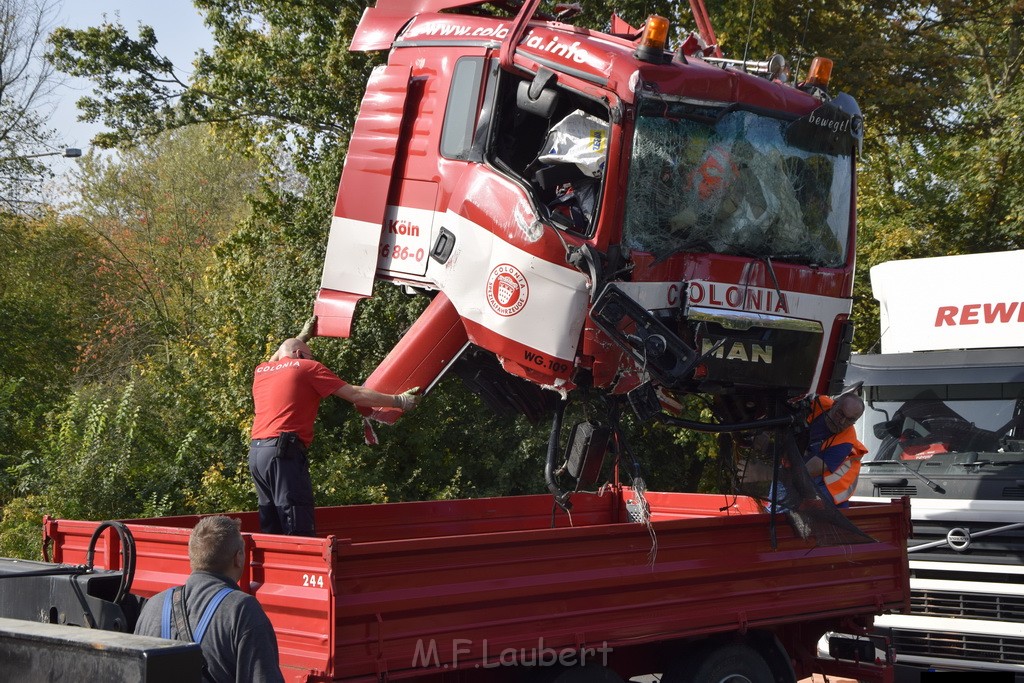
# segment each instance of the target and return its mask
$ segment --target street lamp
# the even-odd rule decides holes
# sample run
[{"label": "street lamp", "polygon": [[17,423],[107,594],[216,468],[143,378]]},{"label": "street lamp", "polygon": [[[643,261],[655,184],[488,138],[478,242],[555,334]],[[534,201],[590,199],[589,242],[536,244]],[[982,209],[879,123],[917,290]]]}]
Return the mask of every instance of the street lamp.
[{"label": "street lamp", "polygon": [[0,176],[0,205],[5,213],[9,211],[20,214],[27,214],[26,206],[41,206],[42,202],[35,198],[41,196],[39,188],[32,186],[37,183],[41,186],[45,175],[54,173],[44,171],[44,166],[38,163],[29,163],[28,160],[54,156],[60,156],[66,158],[78,158],[82,156],[82,150],[74,147],[65,147],[60,150],[30,154],[22,154],[0,158],[3,170],[11,173]]},{"label": "street lamp", "polygon": [[80,148],[66,147],[61,150],[41,153],[0,158],[0,162],[12,161],[22,159],[28,159],[52,156],[61,156],[65,158],[77,158],[82,156],[82,151]]}]

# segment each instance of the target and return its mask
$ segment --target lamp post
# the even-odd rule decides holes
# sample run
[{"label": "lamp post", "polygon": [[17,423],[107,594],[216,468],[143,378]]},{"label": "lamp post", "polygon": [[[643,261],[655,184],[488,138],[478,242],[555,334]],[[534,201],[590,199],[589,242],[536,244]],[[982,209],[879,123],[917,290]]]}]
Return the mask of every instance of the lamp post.
[{"label": "lamp post", "polygon": [[82,150],[74,147],[65,147],[61,150],[28,154],[23,154],[0,158],[0,164],[5,165],[1,168],[11,173],[0,176],[0,211],[22,214],[28,213],[25,207],[40,206],[43,202],[39,200],[40,194],[39,188],[31,186],[35,182],[42,183],[44,172],[41,165],[27,161],[44,157],[60,156],[66,158],[77,158],[82,156]]},{"label": "lamp post", "polygon": [[63,150],[15,156],[0,158],[0,162],[14,161],[14,160],[38,158],[52,156],[61,156],[65,158],[77,158],[82,156],[82,151],[80,148],[68,147],[61,149]]}]

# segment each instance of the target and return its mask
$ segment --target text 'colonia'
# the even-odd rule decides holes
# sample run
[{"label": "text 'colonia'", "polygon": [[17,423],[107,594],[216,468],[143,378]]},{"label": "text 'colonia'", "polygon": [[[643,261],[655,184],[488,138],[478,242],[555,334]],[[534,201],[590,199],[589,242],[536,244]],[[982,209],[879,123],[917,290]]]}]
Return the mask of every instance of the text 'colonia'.
[{"label": "text 'colonia'", "polygon": [[[695,305],[706,305],[772,313],[789,313],[789,305],[785,293],[767,289],[693,281],[688,284],[688,303]],[[671,305],[673,296],[673,287],[678,297],[678,288],[674,285],[669,290],[669,300]]]},{"label": "text 'colonia'", "polygon": [[285,362],[280,362],[273,365],[261,365],[257,367],[255,372],[258,373],[272,372],[284,369],[296,367],[301,367],[297,359]]}]

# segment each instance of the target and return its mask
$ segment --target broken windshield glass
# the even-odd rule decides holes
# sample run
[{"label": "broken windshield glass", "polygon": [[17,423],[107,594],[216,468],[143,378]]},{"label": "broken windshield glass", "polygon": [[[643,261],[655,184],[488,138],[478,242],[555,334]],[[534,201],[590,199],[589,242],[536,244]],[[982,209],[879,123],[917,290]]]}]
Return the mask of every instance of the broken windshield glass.
[{"label": "broken windshield glass", "polygon": [[625,246],[663,258],[680,251],[705,252],[775,258],[830,267],[842,266],[846,260],[850,221],[853,163],[851,155],[835,155],[787,144],[788,121],[741,110],[723,111],[676,102],[669,104],[660,99],[648,98],[640,101],[632,150],[624,230]]}]

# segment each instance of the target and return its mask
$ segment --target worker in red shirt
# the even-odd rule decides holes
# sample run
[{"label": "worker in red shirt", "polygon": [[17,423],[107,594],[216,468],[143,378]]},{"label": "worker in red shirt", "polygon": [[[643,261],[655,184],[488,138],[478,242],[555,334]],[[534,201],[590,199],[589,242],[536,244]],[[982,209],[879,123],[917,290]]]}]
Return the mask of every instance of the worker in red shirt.
[{"label": "worker in red shirt", "polygon": [[322,399],[329,395],[337,396],[359,407],[391,407],[409,411],[418,405],[417,387],[398,395],[384,394],[364,387],[346,383],[325,366],[314,359],[308,345],[301,338],[292,338],[284,341],[272,358],[256,367],[252,389],[255,409],[249,456],[249,467],[257,489],[261,531],[268,533],[315,536],[313,495],[307,455],[307,451],[313,439],[314,422]]}]

